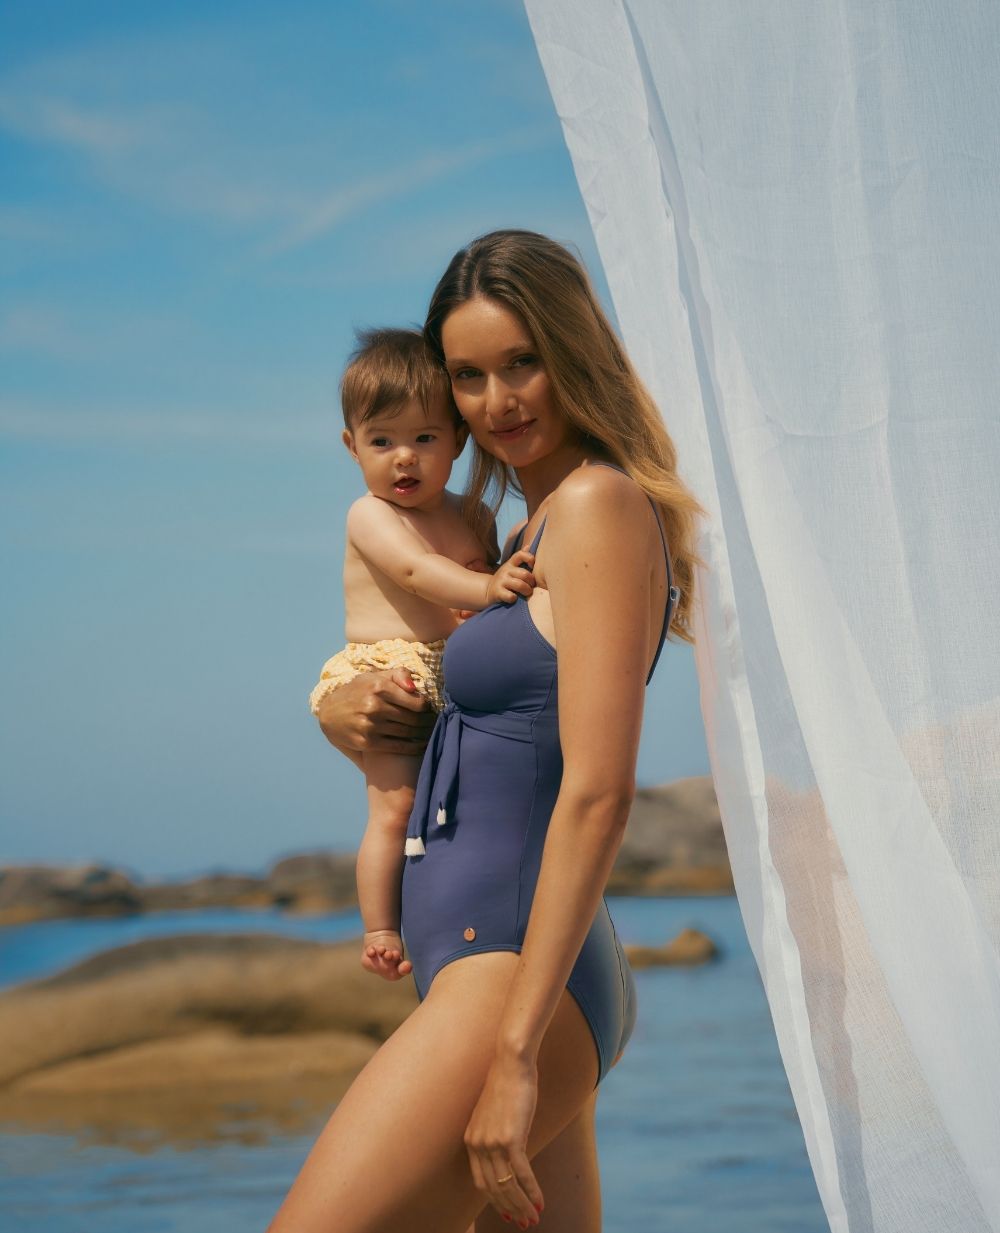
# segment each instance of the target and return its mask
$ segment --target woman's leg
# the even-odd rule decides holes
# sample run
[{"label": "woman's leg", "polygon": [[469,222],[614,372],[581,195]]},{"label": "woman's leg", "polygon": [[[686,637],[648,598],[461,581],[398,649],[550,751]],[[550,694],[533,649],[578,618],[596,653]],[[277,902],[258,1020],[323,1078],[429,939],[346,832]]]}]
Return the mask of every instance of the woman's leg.
[{"label": "woman's leg", "polygon": [[[514,953],[499,952],[468,956],[441,969],[427,998],[367,1064],[327,1123],[267,1233],[464,1233],[481,1210],[481,1199],[474,1187],[462,1137],[491,1061],[504,998],[518,958]],[[536,1155],[559,1135],[592,1099],[597,1073],[597,1054],[590,1031],[574,998],[564,993],[539,1053],[539,1096],[528,1155]]]}]

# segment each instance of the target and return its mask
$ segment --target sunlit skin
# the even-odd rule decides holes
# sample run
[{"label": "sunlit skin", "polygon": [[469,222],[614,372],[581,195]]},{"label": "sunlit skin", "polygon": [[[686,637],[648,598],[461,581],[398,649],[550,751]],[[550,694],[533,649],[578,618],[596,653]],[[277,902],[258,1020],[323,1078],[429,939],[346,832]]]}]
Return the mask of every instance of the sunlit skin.
[{"label": "sunlit skin", "polygon": [[[443,390],[426,409],[417,399],[361,422],[343,432],[344,443],[361,468],[368,492],[353,503],[348,514],[344,572],[345,636],[349,642],[366,643],[389,639],[429,643],[448,637],[458,624],[454,609],[475,610],[532,593],[531,554],[521,552],[493,573],[487,567],[486,550],[461,515],[461,500],[444,487],[467,436]],[[404,957],[399,928],[399,889],[404,837],[419,765],[414,758],[376,751],[346,751],[365,774],[369,813],[357,860],[358,897],[364,926],[361,963],[365,969],[390,981],[409,975],[413,965]]]},{"label": "sunlit skin", "polygon": [[478,296],[455,308],[445,320],[442,330],[442,342],[455,401],[472,437],[482,448],[516,469],[529,509],[540,502],[542,494],[552,493],[562,479],[588,456],[570,424],[555,406],[550,380],[528,330],[522,319],[504,304]]},{"label": "sunlit skin", "polygon": [[429,511],[441,505],[452,466],[461,451],[466,435],[465,430],[456,425],[452,415],[443,403],[427,410],[415,399],[394,414],[378,415],[343,433],[344,444],[360,466],[369,492],[404,509]]},{"label": "sunlit skin", "polygon": [[[564,767],[559,796],[551,817],[522,951],[474,953],[441,968],[419,1006],[370,1061],[332,1116],[269,1233],[323,1233],[335,1226],[346,1233],[465,1233],[473,1220],[476,1233],[541,1224],[553,1233],[598,1233],[602,1222],[593,1119],[598,1061],[591,1030],[565,985],[598,905],[620,843],[631,804],[646,677],[659,637],[665,603],[665,568],[659,530],[649,502],[636,483],[600,465],[557,407],[551,383],[523,320],[502,304],[478,297],[455,308],[443,322],[442,339],[455,401],[477,444],[515,469],[527,503],[526,544],[546,519],[533,572],[537,586],[527,604],[536,627],[558,650],[559,729]],[[374,676],[349,695],[346,686],[322,723],[329,740],[351,746],[364,716],[381,706],[378,690],[399,687]],[[399,737],[412,726],[393,718]]]}]

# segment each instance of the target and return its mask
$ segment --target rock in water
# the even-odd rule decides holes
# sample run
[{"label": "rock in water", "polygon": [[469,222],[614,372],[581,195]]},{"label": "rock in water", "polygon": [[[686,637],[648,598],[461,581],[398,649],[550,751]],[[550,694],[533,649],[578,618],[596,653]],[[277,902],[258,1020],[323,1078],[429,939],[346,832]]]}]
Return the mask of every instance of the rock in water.
[{"label": "rock in water", "polygon": [[367,973],[360,966],[360,941],[330,945],[277,936],[278,935],[191,935],[152,939],[99,954],[53,977],[0,994],[0,1121],[42,1129],[82,1131],[115,1141],[206,1138],[265,1134],[262,1126],[297,1128],[328,1112],[361,1066],[417,1004],[412,979],[389,983]]},{"label": "rock in water", "polygon": [[659,787],[642,789],[637,792],[623,841],[608,886],[608,893],[627,895],[656,895],[733,894],[734,887],[718,806],[711,777],[703,776],[683,779]]},{"label": "rock in water", "polygon": [[88,916],[115,916],[138,912],[142,907],[140,893],[132,879],[121,870],[97,864],[73,867],[54,867],[39,865],[0,868],[0,924],[14,924],[40,919]]},{"label": "rock in water", "polygon": [[715,943],[706,934],[691,928],[685,928],[671,941],[659,947],[628,945],[625,948],[630,964],[636,969],[654,966],[680,966],[701,964],[714,958],[718,952]]}]

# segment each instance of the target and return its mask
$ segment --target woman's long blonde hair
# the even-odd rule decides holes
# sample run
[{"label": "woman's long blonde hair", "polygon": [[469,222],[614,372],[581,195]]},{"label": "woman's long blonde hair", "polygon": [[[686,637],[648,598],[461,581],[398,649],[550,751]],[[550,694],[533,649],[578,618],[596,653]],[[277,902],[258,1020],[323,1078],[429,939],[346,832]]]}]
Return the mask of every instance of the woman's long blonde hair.
[{"label": "woman's long blonde hair", "polygon": [[[637,376],[601,308],[582,263],[565,248],[539,233],[504,229],[481,236],[455,255],[433,293],[424,328],[425,339],[443,363],[441,332],[446,317],[461,304],[478,296],[499,302],[517,313],[527,326],[547,373],[558,407],[589,447],[626,471],[660,508],[680,598],[670,628],[683,641],[694,642],[690,627],[695,567],[701,560],[694,547],[698,518],[706,512],[676,473],[676,450],[653,399]],[[485,499],[495,514],[509,488],[519,492],[514,471],[477,445],[465,494],[466,512],[473,516]]]}]

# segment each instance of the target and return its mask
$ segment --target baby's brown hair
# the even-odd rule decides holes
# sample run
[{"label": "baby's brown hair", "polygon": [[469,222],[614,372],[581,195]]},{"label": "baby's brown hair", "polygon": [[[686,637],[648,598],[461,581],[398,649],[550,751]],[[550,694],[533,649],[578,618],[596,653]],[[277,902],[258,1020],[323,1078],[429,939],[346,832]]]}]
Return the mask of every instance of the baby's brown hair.
[{"label": "baby's brown hair", "polygon": [[376,416],[397,413],[415,398],[429,414],[433,400],[443,398],[450,413],[459,420],[447,374],[419,331],[399,328],[375,328],[356,332],[357,344],[342,377],[340,391],[345,425],[349,432]]}]

